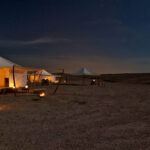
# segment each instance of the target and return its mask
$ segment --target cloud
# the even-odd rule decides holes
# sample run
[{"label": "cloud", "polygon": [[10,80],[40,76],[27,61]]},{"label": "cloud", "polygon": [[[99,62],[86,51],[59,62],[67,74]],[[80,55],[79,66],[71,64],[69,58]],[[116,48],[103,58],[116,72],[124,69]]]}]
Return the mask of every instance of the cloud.
[{"label": "cloud", "polygon": [[66,42],[70,41],[70,39],[64,38],[51,38],[45,37],[47,38],[42,38],[30,40],[0,40],[0,46],[4,47],[8,47],[23,46],[31,45],[42,44],[50,44],[55,43]]}]

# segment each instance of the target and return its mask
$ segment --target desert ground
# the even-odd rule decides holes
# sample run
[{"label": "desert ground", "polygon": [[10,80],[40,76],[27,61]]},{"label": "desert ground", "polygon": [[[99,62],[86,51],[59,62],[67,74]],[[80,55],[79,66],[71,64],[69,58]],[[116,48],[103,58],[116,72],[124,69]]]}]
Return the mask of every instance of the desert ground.
[{"label": "desert ground", "polygon": [[44,98],[39,98],[35,96],[19,95],[15,96],[11,95],[0,95],[0,150],[150,150],[150,85],[138,84],[112,83],[107,83],[104,87],[96,86],[66,86],[64,85],[60,86],[56,95],[48,95]]}]

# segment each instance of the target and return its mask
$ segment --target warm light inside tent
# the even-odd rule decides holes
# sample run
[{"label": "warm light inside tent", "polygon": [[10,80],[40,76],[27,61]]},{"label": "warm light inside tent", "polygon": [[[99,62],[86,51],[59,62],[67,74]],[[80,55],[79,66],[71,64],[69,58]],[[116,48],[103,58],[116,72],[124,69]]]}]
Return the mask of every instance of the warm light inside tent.
[{"label": "warm light inside tent", "polygon": [[14,84],[15,83],[11,82],[9,83],[9,87],[14,88],[15,88]]},{"label": "warm light inside tent", "polygon": [[55,82],[56,84],[59,83],[59,80],[55,80],[54,84]]},{"label": "warm light inside tent", "polygon": [[[5,87],[9,86],[9,80],[8,81],[9,77],[9,69],[7,68],[0,68],[0,87]],[[8,82],[6,82],[7,80]]]},{"label": "warm light inside tent", "polygon": [[[25,87],[25,86],[27,83],[27,72],[30,71],[37,70],[33,68],[27,68],[16,65],[13,71],[13,63],[10,62],[0,57],[0,60],[3,62],[0,62],[1,63],[0,72],[0,87],[9,87],[14,88],[14,81],[15,83],[15,87],[19,88],[21,87]],[[39,76],[38,75],[38,79],[37,76],[35,80],[38,80]],[[5,68],[5,64],[7,66],[6,63],[7,65],[8,63],[8,67],[6,67]],[[34,82],[34,75],[33,77],[32,76]]]},{"label": "warm light inside tent", "polygon": [[46,76],[42,75],[44,76],[37,74],[34,75],[34,74],[31,75],[29,75],[29,78],[30,82],[41,82],[43,78],[44,79],[50,81],[48,82],[53,82],[53,76],[52,75]]},{"label": "warm light inside tent", "polygon": [[29,78],[30,82],[39,82],[41,80],[39,75],[30,75]]},{"label": "warm light inside tent", "polygon": [[52,76],[45,76],[44,79],[50,81],[51,83],[52,79]]}]

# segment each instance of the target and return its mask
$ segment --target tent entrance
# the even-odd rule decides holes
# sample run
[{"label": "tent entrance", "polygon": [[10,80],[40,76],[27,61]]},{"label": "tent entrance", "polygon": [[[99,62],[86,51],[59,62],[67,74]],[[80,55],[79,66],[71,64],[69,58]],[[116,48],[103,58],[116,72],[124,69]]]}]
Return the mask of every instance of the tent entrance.
[{"label": "tent entrance", "polygon": [[9,87],[9,78],[5,78],[5,87]]}]

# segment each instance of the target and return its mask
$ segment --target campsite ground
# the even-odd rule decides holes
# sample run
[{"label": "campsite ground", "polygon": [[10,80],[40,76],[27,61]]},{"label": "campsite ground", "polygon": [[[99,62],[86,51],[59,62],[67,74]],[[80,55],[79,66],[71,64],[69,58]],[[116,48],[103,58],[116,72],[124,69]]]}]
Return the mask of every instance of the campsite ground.
[{"label": "campsite ground", "polygon": [[0,96],[0,150],[73,150],[149,150],[150,148],[150,85],[124,84],[112,83],[110,84],[106,84],[106,87],[90,86],[61,86],[56,95],[50,96],[39,100],[34,96],[19,96],[15,97],[11,95]]}]

